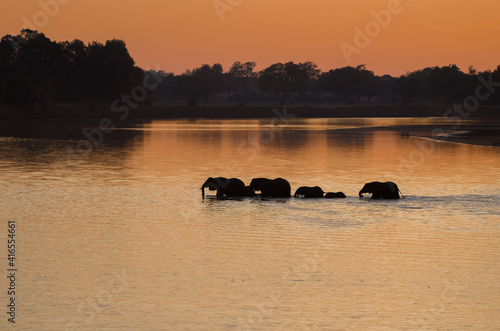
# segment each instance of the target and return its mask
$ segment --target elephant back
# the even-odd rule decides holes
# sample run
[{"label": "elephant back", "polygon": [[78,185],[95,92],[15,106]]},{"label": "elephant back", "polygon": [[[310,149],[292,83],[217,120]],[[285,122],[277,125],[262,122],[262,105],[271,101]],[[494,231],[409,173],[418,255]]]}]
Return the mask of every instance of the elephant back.
[{"label": "elephant back", "polygon": [[290,185],[288,181],[282,178],[277,178],[273,180],[265,178],[253,178],[249,186],[256,191],[260,191],[263,197],[291,197],[291,189]]},{"label": "elephant back", "polygon": [[304,187],[299,187],[296,191],[294,195],[296,197],[302,196],[305,198],[322,198],[324,193],[324,191],[318,186],[312,187],[302,186]]}]

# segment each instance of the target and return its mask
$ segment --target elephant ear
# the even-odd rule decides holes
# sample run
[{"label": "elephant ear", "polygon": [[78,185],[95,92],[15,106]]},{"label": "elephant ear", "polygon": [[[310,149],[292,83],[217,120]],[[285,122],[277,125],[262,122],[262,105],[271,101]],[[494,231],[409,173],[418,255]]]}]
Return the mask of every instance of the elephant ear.
[{"label": "elephant ear", "polygon": [[207,188],[211,191],[218,190],[220,186],[217,182],[217,178],[209,177],[203,185],[202,188]]}]

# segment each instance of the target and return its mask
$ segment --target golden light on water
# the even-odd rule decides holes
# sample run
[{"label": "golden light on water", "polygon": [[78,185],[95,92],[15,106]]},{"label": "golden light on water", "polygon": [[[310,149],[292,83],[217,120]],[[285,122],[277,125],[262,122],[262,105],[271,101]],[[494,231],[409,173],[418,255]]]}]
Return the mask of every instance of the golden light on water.
[{"label": "golden light on water", "polygon": [[[40,137],[47,128],[47,138],[3,138],[0,151],[2,216],[18,221],[22,281],[18,298],[24,303],[19,325],[36,325],[39,330],[65,329],[69,324],[94,329],[109,325],[121,329],[223,329],[227,328],[302,329],[308,328],[379,329],[493,329],[498,324],[500,243],[498,199],[500,173],[498,148],[445,143],[421,144],[429,141],[414,137],[404,139],[390,125],[435,123],[435,119],[406,119],[336,120],[313,119],[291,121],[289,126],[276,127],[263,120],[215,121],[156,121],[118,129],[79,163],[68,160],[66,146],[78,141],[51,139],[53,123],[37,123]],[[288,178],[292,187],[320,185],[325,190],[345,192],[347,199],[270,199],[248,198],[229,200],[201,197],[200,186],[210,176],[238,177],[248,183],[255,176]],[[395,180],[407,198],[394,201],[374,201],[356,196],[364,182],[384,179]],[[413,161],[400,173],[395,165],[401,158]],[[57,123],[58,127],[80,138],[80,131]],[[421,146],[434,146],[433,152],[425,153]],[[6,291],[1,291],[0,300],[6,301]],[[265,131],[274,138],[263,139]]]}]

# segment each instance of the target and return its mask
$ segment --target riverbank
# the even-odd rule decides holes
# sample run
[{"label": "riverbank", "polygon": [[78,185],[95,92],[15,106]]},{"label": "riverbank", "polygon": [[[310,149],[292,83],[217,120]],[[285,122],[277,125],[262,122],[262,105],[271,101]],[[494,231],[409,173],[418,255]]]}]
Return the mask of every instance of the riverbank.
[{"label": "riverbank", "polygon": [[500,107],[481,107],[473,113],[466,120],[461,118],[452,118],[453,114],[449,114],[448,108],[433,106],[371,105],[363,105],[320,107],[285,107],[281,106],[227,107],[166,107],[144,106],[133,109],[124,107],[111,110],[110,106],[102,105],[88,107],[81,105],[59,105],[44,111],[29,112],[18,107],[0,107],[0,123],[10,126],[17,122],[28,120],[33,123],[41,120],[46,121],[63,121],[74,120],[98,125],[102,119],[110,119],[115,124],[129,120],[140,121],[179,119],[272,119],[276,125],[286,124],[288,120],[296,118],[434,118],[446,118],[445,124],[433,125],[415,125],[354,129],[355,130],[388,130],[405,133],[412,137],[416,137],[432,139],[437,141],[459,143],[484,146],[500,146]]},{"label": "riverbank", "polygon": [[[448,112],[448,108],[443,106],[399,105],[343,105],[326,107],[308,106],[280,106],[276,105],[262,106],[216,106],[195,107],[141,106],[134,109],[126,106],[114,107],[104,104],[91,106],[81,105],[57,105],[41,109],[37,108],[7,107],[0,107],[0,119],[45,118],[55,119],[78,118],[118,118],[122,119],[131,118],[164,119],[238,119],[273,118],[280,119],[285,118],[357,118],[402,117],[441,117]],[[481,107],[471,114],[471,117],[500,117],[500,106],[494,107]]]},{"label": "riverbank", "polygon": [[401,132],[401,139],[410,139],[415,138],[430,139],[437,142],[450,143],[458,143],[472,145],[483,146],[500,147],[500,118],[492,118],[483,118],[471,124],[453,125],[409,125],[387,126],[376,128],[371,128],[353,129],[356,130],[371,130],[392,131]]},{"label": "riverbank", "polygon": [[449,132],[445,132],[432,135],[426,137],[437,141],[444,142],[459,143],[472,145],[485,146],[500,147],[500,126],[492,127],[488,126],[484,127],[475,127],[465,126],[457,130],[450,130]]}]

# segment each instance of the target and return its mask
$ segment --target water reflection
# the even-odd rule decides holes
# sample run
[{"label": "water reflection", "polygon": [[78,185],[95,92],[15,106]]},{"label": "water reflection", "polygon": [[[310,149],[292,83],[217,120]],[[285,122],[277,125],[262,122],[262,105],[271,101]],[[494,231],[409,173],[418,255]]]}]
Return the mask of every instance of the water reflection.
[{"label": "water reflection", "polygon": [[31,121],[19,123],[13,123],[0,125],[0,167],[7,169],[11,172],[15,169],[20,172],[27,171],[33,172],[47,170],[49,176],[64,176],[68,175],[67,171],[77,171],[81,173],[86,173],[89,177],[93,177],[92,172],[107,168],[114,171],[120,171],[126,168],[127,160],[142,143],[144,134],[142,130],[135,130],[125,131],[116,129],[109,133],[102,132],[98,127],[86,126],[95,122],[67,121],[52,121],[42,120],[38,122]]},{"label": "water reflection", "polygon": [[436,119],[292,119],[288,125],[269,126],[269,120],[238,120],[156,121],[144,123],[129,123],[104,136],[103,141],[85,154],[68,153],[68,147],[74,151],[77,144],[85,138],[77,122],[64,123],[58,122],[29,123],[17,130],[8,125],[2,125],[0,132],[4,137],[0,146],[0,164],[5,169],[13,166],[34,171],[42,166],[61,165],[57,168],[71,167],[91,177],[91,172],[101,167],[116,171],[116,176],[147,173],[185,179],[184,185],[198,187],[208,176],[242,177],[246,182],[255,177],[287,177],[295,188],[303,185],[324,187],[324,191],[344,191],[357,192],[364,183],[374,180],[398,180],[406,192],[423,195],[447,194],[448,188],[465,190],[482,185],[492,191],[491,187],[497,184],[497,171],[498,149],[452,144],[442,144],[415,138],[401,139],[398,129],[391,130],[391,126],[404,124],[425,125],[438,123]]},{"label": "water reflection", "polygon": [[[401,139],[398,129],[388,126],[437,124],[436,119],[370,119],[310,120],[296,119],[285,125],[272,126],[268,120],[212,121],[155,121],[148,123],[126,123],[105,138],[101,144],[79,160],[67,160],[67,148],[83,139],[79,125],[50,124],[47,130],[19,133],[11,128],[1,127],[0,149],[1,217],[19,219],[23,267],[23,322],[43,330],[64,329],[69,321],[88,329],[113,327],[119,329],[217,329],[238,328],[287,329],[291,328],[362,329],[385,327],[389,329],[487,329],[498,324],[499,262],[500,254],[499,209],[500,149],[444,143],[427,143],[419,138]],[[324,191],[344,191],[347,199],[248,199],[232,200],[202,199],[199,187],[210,176],[238,177],[248,184],[253,177],[288,178],[293,190],[300,186],[321,186]],[[363,184],[375,180],[394,180],[407,198],[396,201],[374,201],[356,197]],[[102,299],[111,276],[124,273],[127,283],[106,302],[88,301]]]}]

